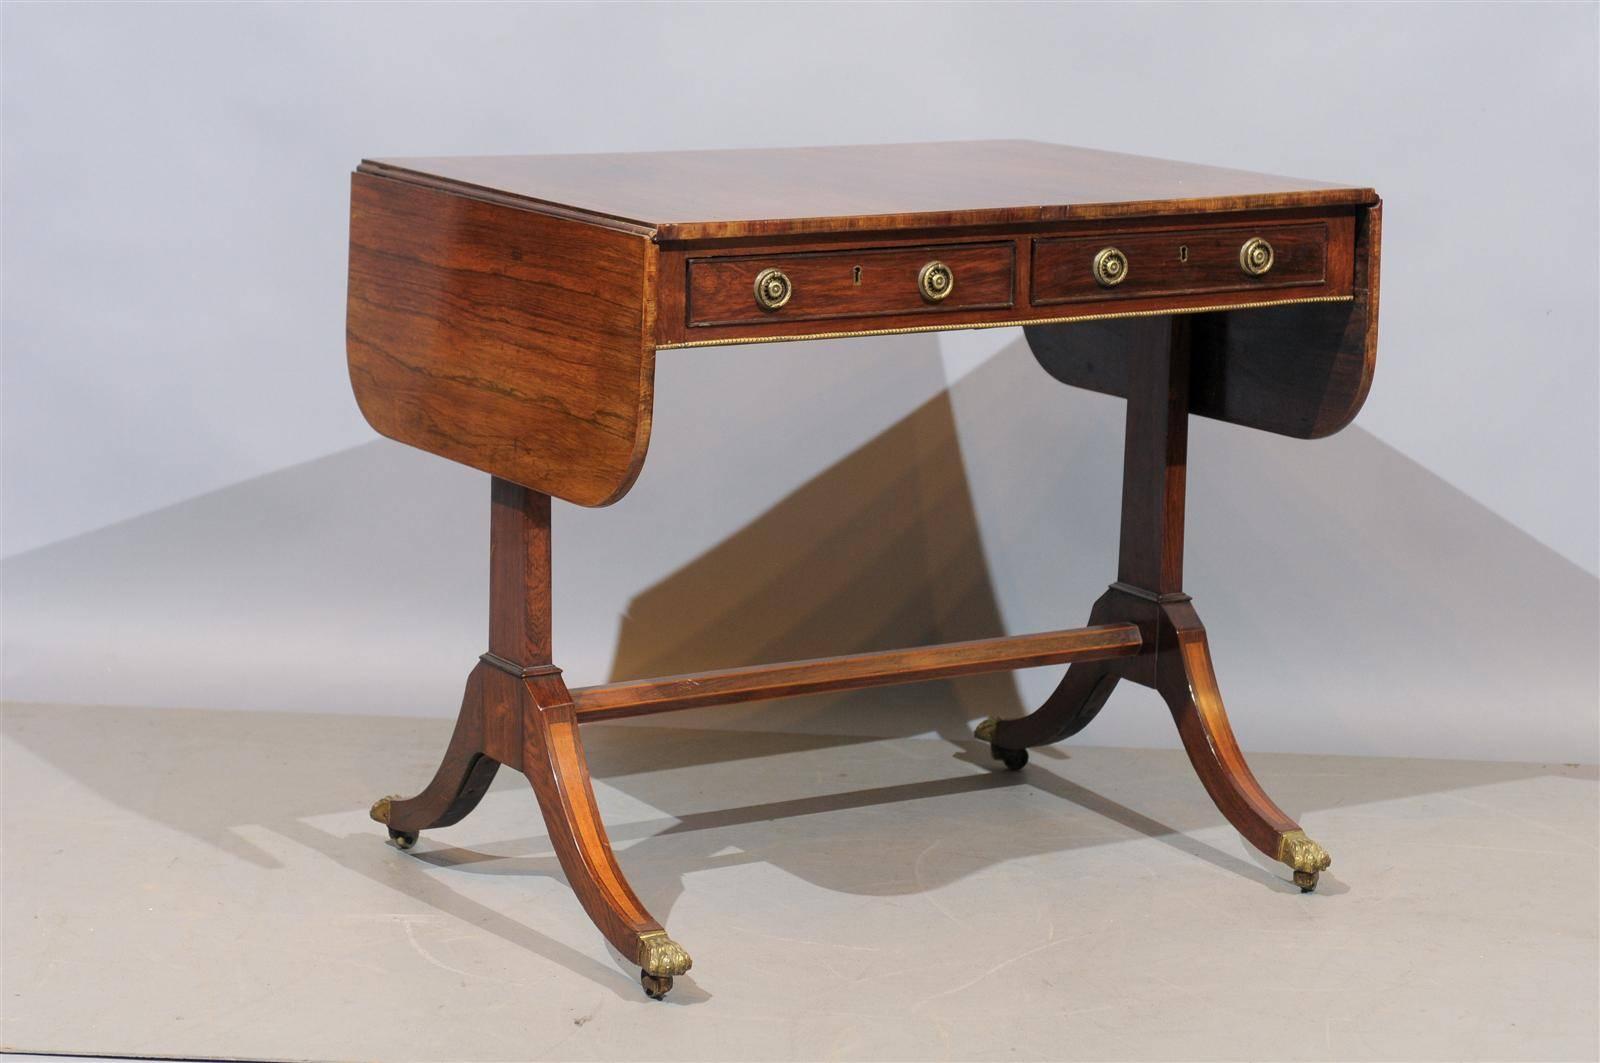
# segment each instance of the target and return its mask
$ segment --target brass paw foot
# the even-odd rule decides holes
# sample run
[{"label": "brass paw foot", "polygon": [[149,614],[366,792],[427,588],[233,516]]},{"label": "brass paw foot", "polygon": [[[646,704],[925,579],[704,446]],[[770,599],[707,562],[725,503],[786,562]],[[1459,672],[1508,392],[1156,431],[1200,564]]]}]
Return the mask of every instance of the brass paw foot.
[{"label": "brass paw foot", "polygon": [[1027,749],[1006,749],[993,744],[999,719],[994,717],[988,717],[974,729],[974,735],[978,740],[990,743],[990,757],[1003,763],[1007,770],[1018,771],[1028,763],[1029,755]]},{"label": "brass paw foot", "polygon": [[[398,799],[398,795],[391,795],[379,799],[371,808],[369,814],[374,821],[388,826],[390,819],[392,802]],[[419,832],[404,831],[389,827],[388,832],[391,841],[402,850],[410,850],[419,839]]]},{"label": "brass paw foot", "polygon": [[692,966],[692,961],[687,951],[670,939],[663,930],[641,934],[638,961],[641,968],[641,983],[647,996],[653,999],[661,999],[672,989],[674,976],[686,973]]},{"label": "brass paw foot", "polygon": [[692,968],[692,961],[687,951],[670,939],[664,931],[653,931],[641,935],[639,953],[637,960],[640,967],[649,974],[667,977],[684,974]]},{"label": "brass paw foot", "polygon": [[1331,866],[1331,856],[1320,845],[1313,841],[1301,829],[1282,834],[1279,841],[1277,859],[1292,869],[1294,882],[1305,892],[1312,892],[1316,887],[1320,872]]}]

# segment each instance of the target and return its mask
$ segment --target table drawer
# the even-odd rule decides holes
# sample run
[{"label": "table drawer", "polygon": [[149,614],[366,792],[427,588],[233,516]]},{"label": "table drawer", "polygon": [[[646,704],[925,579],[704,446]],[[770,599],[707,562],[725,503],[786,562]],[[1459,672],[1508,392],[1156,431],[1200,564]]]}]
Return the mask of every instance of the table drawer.
[{"label": "table drawer", "polygon": [[1012,307],[1015,299],[1015,244],[1009,241],[781,254],[691,258],[687,266],[687,322],[690,327],[719,325],[873,317]]},{"label": "table drawer", "polygon": [[1034,239],[1033,246],[1031,300],[1034,305],[1310,286],[1327,282],[1329,235],[1328,222],[1317,222],[1232,228],[1102,233],[1097,235]]}]

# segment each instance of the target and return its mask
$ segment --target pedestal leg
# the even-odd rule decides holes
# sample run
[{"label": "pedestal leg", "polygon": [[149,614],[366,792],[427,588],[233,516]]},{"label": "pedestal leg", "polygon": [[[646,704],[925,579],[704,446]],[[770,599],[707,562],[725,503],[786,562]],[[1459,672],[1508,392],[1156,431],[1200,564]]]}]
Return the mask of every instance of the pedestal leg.
[{"label": "pedestal leg", "polygon": [[668,937],[660,923],[650,916],[626,880],[614,856],[596,804],[570,695],[550,655],[550,498],[498,479],[492,485],[490,630],[489,650],[471,674],[453,737],[432,782],[414,798],[385,797],[373,805],[372,818],[386,825],[395,844],[409,850],[421,830],[456,823],[477,805],[501,764],[520,770],[528,777],[565,877],[592,921],[613,946],[640,966],[644,992],[659,1000],[692,965],[688,953]]},{"label": "pedestal leg", "polygon": [[974,733],[975,737],[990,744],[991,756],[1012,771],[1019,770],[1028,763],[1027,748],[1051,744],[1066,739],[1086,727],[1107,701],[1119,678],[1115,672],[1095,662],[1079,662],[1071,665],[1055,691],[1037,710],[1025,717],[1007,720],[991,717],[979,724]]},{"label": "pedestal leg", "polygon": [[475,808],[493,781],[501,764],[483,752],[483,679],[476,668],[469,676],[458,720],[443,759],[432,780],[422,792],[409,799],[395,795],[379,799],[371,808],[371,818],[388,827],[390,837],[400,849],[410,849],[417,841],[420,831],[456,824]]},{"label": "pedestal leg", "polygon": [[1099,712],[1119,680],[1125,679],[1156,688],[1170,708],[1191,762],[1217,807],[1251,844],[1292,869],[1296,883],[1309,892],[1332,860],[1270,800],[1250,771],[1231,731],[1216,681],[1203,628],[1182,585],[1189,390],[1190,322],[1183,318],[1150,318],[1127,328],[1135,348],[1128,355],[1127,409],[1118,580],[1095,605],[1090,623],[1126,622],[1138,625],[1145,642],[1138,656],[1072,665],[1051,697],[1038,710],[1018,720],[984,720],[975,733],[1009,769],[1026,764],[1026,748],[1060,741],[1082,730]]},{"label": "pedestal leg", "polygon": [[1189,759],[1215,805],[1246,840],[1268,856],[1291,867],[1295,883],[1308,893],[1315,888],[1320,872],[1331,866],[1331,857],[1268,797],[1248,766],[1231,729],[1218,686],[1204,630],[1191,604],[1184,602],[1164,606],[1162,645],[1158,655],[1156,687],[1171,711]]},{"label": "pedestal leg", "polygon": [[[990,717],[977,727],[974,737],[990,743],[992,756],[1013,771],[1027,765],[1027,748],[1056,743],[1078,733],[1091,722],[1108,700],[1120,677],[1119,661],[1088,661],[1071,664],[1056,689],[1040,707],[1025,717],[1006,720]],[[1126,619],[1117,612],[1113,592],[1108,592],[1091,610],[1089,624],[1111,623]]]},{"label": "pedestal leg", "polygon": [[646,993],[658,999],[672,988],[674,976],[686,973],[693,963],[687,952],[667,936],[660,923],[651,917],[630,887],[616,861],[597,807],[572,705],[566,686],[557,674],[522,680],[524,739],[523,769],[533,788],[559,860],[578,899],[599,930],[618,951],[637,961]]}]

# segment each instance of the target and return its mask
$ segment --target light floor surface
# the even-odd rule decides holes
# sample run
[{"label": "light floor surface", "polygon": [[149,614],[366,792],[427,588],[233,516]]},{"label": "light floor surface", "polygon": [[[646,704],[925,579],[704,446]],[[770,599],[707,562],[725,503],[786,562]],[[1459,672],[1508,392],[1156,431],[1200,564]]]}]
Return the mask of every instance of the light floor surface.
[{"label": "light floor surface", "polygon": [[1335,857],[1316,894],[1301,895],[1283,869],[1250,850],[1212,808],[1181,753],[1068,746],[1039,751],[1021,774],[997,772],[978,743],[599,724],[584,731],[619,860],[646,904],[696,963],[664,1003],[642,996],[635,968],[602,942],[568,891],[524,781],[510,770],[462,825],[426,834],[411,855],[396,851],[366,813],[373,798],[426,782],[450,730],[450,720],[12,705],[4,713],[4,1048],[17,1052],[303,1060],[1147,1060],[1593,1060],[1599,1055],[1597,777],[1593,767],[1274,755],[1252,757],[1260,781]]}]

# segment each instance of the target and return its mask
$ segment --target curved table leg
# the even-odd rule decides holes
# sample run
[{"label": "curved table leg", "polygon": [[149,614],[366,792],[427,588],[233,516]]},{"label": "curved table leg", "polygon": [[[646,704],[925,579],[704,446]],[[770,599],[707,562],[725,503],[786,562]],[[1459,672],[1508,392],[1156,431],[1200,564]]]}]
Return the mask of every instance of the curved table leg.
[{"label": "curved table leg", "polygon": [[[1085,661],[1071,664],[1054,692],[1040,706],[1027,716],[1011,719],[987,718],[975,728],[974,737],[990,743],[992,755],[1010,770],[1018,770],[1027,763],[1027,748],[1056,743],[1074,735],[1089,724],[1104,706],[1122,676],[1121,661]],[[1096,602],[1090,613],[1089,625],[1120,622],[1140,622],[1137,615],[1119,607],[1118,593],[1112,590]]]},{"label": "curved table leg", "polygon": [[461,712],[444,760],[430,785],[413,799],[385,798],[373,806],[372,817],[387,826],[392,840],[409,849],[422,829],[456,823],[478,804],[501,763],[523,772],[530,782],[567,881],[597,928],[613,946],[639,964],[644,992],[658,1000],[672,988],[673,978],[690,970],[691,958],[644,908],[616,862],[597,807],[571,696],[550,654],[550,497],[495,477],[491,485],[489,648],[469,677]]},{"label": "curved table leg", "polygon": [[484,683],[481,664],[468,677],[461,710],[447,750],[433,778],[423,791],[410,799],[394,795],[379,799],[372,807],[370,817],[388,827],[390,837],[400,849],[409,849],[417,842],[419,831],[456,824],[477,806],[492,782],[500,766],[499,762],[484,753]]},{"label": "curved table leg", "polygon": [[1121,676],[1102,662],[1079,662],[1071,665],[1056,689],[1040,707],[1025,717],[1006,720],[991,718],[980,724],[975,733],[980,740],[989,741],[998,753],[1055,743],[1074,735],[1087,726],[1104,706]]},{"label": "curved table leg", "polygon": [[634,957],[641,970],[641,980],[648,995],[658,999],[671,989],[674,976],[688,972],[692,964],[689,954],[667,936],[660,923],[651,917],[628,884],[614,856],[597,807],[569,693],[559,674],[522,679],[524,743],[523,769],[534,790],[559,861],[578,899],[603,936],[625,956]]},{"label": "curved table leg", "polygon": [[1331,865],[1331,857],[1268,797],[1248,766],[1231,729],[1214,672],[1205,632],[1188,602],[1163,607],[1163,634],[1157,661],[1156,687],[1173,715],[1188,757],[1215,805],[1246,840],[1268,856],[1291,867],[1296,884],[1305,892],[1315,889],[1320,872]]}]

